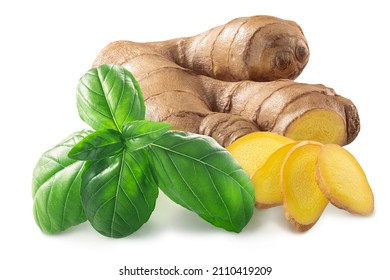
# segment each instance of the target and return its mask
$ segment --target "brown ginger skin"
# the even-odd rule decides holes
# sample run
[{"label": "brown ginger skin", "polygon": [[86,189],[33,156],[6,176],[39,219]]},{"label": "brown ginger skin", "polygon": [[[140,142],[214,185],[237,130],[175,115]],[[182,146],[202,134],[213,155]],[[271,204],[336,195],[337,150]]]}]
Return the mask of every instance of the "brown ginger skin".
[{"label": "brown ginger skin", "polygon": [[309,60],[309,48],[301,28],[295,22],[270,16],[253,16],[234,19],[226,24],[217,27],[193,37],[181,38],[159,43],[154,43],[161,52],[168,56],[176,63],[184,68],[190,69],[199,74],[225,81],[239,81],[243,80],[264,81],[270,81],[281,78],[288,79],[295,79],[303,70]]},{"label": "brown ginger skin", "polygon": [[301,29],[295,23],[267,16],[234,19],[229,23],[193,37],[175,39],[164,42],[146,43],[139,43],[128,41],[115,41],[104,48],[93,63],[94,67],[104,64],[118,64],[124,66],[135,76],[143,92],[147,109],[145,118],[155,121],[163,121],[173,124],[174,129],[209,135],[216,139],[221,145],[226,146],[242,136],[252,132],[261,130],[272,131],[284,135],[291,123],[314,108],[322,108],[337,113],[345,124],[345,136],[342,145],[349,143],[355,138],[359,130],[359,120],[356,108],[351,101],[336,94],[332,90],[321,85],[311,85],[296,83],[290,80],[272,81],[278,79],[293,79],[301,73],[309,58],[309,50]]}]

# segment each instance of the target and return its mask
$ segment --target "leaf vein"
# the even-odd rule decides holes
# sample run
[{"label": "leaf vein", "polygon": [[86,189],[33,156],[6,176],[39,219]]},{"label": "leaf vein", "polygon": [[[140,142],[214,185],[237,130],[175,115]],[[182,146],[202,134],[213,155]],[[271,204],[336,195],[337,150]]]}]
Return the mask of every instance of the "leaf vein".
[{"label": "leaf vein", "polygon": [[[165,164],[163,164],[159,157],[156,153],[153,148],[149,147],[149,149],[153,155],[154,157],[159,163],[163,170],[164,170],[165,174],[169,174],[169,173],[166,168]],[[185,206],[184,207],[193,211],[193,209],[180,197],[174,194],[175,198],[180,201],[181,205]],[[168,176],[167,178],[169,178]]]},{"label": "leaf vein", "polygon": [[204,209],[208,215],[211,215],[209,211],[202,202],[196,194],[194,190],[192,189],[190,185],[185,178],[180,170],[177,166],[175,162],[172,158],[171,155],[167,154],[167,155],[171,162],[174,168],[179,175],[182,180],[193,195],[195,198]]},{"label": "leaf vein", "polygon": [[77,179],[81,174],[84,166],[86,162],[83,162],[83,163],[80,167],[78,171],[72,180],[72,181],[68,189],[68,191],[66,195],[66,198],[64,204],[62,218],[61,225],[63,228],[65,221],[65,214],[68,202],[69,202],[69,198],[71,191],[74,186],[74,184]]}]

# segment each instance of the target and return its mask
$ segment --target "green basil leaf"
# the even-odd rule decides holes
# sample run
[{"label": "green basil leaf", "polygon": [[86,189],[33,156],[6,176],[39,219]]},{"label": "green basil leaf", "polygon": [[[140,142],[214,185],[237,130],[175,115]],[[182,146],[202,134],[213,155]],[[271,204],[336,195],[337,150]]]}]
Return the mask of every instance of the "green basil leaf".
[{"label": "green basil leaf", "polygon": [[101,159],[120,153],[125,146],[122,140],[121,134],[117,131],[109,129],[94,132],[87,136],[75,145],[70,151],[68,155],[70,158],[80,160],[97,160]]},{"label": "green basil leaf", "polygon": [[145,108],[143,96],[138,83],[130,72],[123,67],[118,65],[102,65],[88,71],[80,80],[77,89],[77,105],[80,117],[84,121],[96,130],[107,129],[112,129],[121,131],[123,125],[134,120],[141,120],[145,118]]},{"label": "green basil leaf", "polygon": [[235,232],[240,232],[246,225],[252,217],[255,202],[253,186],[249,177],[227,150],[222,147],[212,138],[190,133],[174,131],[169,131],[159,139],[150,145],[151,162],[157,182],[161,190],[173,201],[196,213],[205,220],[218,227]]},{"label": "green basil leaf", "polygon": [[167,123],[159,122],[155,122],[144,120],[137,120],[139,121],[134,121],[127,124],[123,127],[122,135],[125,141],[126,147],[128,152],[143,148],[152,143],[160,137],[170,129],[172,125]]},{"label": "green basil leaf", "polygon": [[151,173],[148,159],[146,154],[147,150],[143,149],[132,153],[127,153],[124,149],[120,154],[98,161],[92,162],[85,171],[83,178],[81,194],[83,206],[87,217],[93,227],[100,233],[106,236],[118,238],[127,236],[136,231],[148,220],[155,207],[155,202],[158,195],[158,188]]},{"label": "green basil leaf", "polygon": [[81,131],[73,134],[65,139],[55,147],[45,152],[38,161],[34,169],[33,174],[32,190],[33,196],[33,212],[35,220],[39,227],[46,233],[58,233],[87,220],[86,219],[81,202],[80,194],[82,171],[85,162],[77,161],[68,157],[68,153],[75,144],[89,134],[89,131]]}]

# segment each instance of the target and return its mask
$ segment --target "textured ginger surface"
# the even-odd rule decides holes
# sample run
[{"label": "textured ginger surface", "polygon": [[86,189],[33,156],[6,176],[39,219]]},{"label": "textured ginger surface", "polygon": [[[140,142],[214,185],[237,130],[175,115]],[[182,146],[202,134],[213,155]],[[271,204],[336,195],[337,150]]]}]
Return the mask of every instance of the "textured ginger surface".
[{"label": "textured ginger surface", "polygon": [[318,154],[322,146],[321,144],[309,142],[303,145],[298,145],[290,151],[282,167],[281,186],[283,197],[285,213],[286,217],[297,230],[301,231],[305,231],[309,229],[317,222],[327,205],[328,201],[319,188],[315,175],[316,165]]},{"label": "textured ginger surface", "polygon": [[265,162],[253,175],[251,179],[253,183],[255,191],[256,205],[257,208],[267,208],[283,204],[283,197],[281,189],[281,172],[282,166],[286,157],[289,152],[294,146],[299,144],[299,142],[293,142],[283,146],[271,154]]},{"label": "textured ginger surface", "polygon": [[342,147],[332,144],[324,146],[319,152],[316,172],[317,180],[322,191],[331,203],[337,207],[344,209],[350,212],[362,215],[368,215],[374,210],[374,197],[371,188],[364,171],[354,156]]},{"label": "textured ginger surface", "polygon": [[[169,122],[174,129],[198,133],[211,136],[225,147],[244,135],[257,131],[269,131],[299,139],[304,139],[336,143],[344,146],[354,140],[360,129],[359,117],[355,106],[350,100],[342,97],[326,86],[297,83],[293,81],[302,71],[307,64],[310,54],[308,45],[302,30],[295,22],[269,16],[254,16],[234,19],[227,23],[195,36],[175,39],[159,42],[141,43],[129,41],[117,41],[111,43],[103,49],[94,61],[93,66],[104,64],[118,64],[127,68],[135,77],[139,83],[145,99],[147,120]],[[319,110],[325,117],[318,116],[313,110]]]},{"label": "textured ginger surface", "polygon": [[240,138],[227,147],[226,148],[238,162],[241,166],[250,176],[256,171],[261,168],[270,155],[278,149],[283,146],[290,143],[294,140],[274,133],[268,132],[255,132],[246,135]]}]

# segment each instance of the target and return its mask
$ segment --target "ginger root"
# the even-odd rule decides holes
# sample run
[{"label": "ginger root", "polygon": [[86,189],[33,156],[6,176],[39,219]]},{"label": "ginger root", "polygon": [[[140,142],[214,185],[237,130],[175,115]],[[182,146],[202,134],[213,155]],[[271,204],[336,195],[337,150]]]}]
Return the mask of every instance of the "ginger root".
[{"label": "ginger root", "polygon": [[321,190],[330,202],[337,207],[348,211],[355,214],[366,215],[370,214],[374,208],[374,197],[370,185],[364,172],[360,165],[353,155],[343,148],[337,145],[331,144],[322,147],[319,153],[318,158],[316,172],[316,178]]},{"label": "ginger root", "polygon": [[262,166],[255,172],[251,178],[253,185],[254,185],[256,202],[255,207],[263,209],[272,207],[283,204],[283,196],[281,190],[280,179],[282,166],[287,155],[294,146],[299,144],[299,142],[293,142],[283,146],[271,154]]},{"label": "ginger root", "polygon": [[306,231],[312,227],[317,222],[328,203],[328,201],[319,188],[316,179],[315,175],[317,156],[323,144],[315,142],[306,142],[302,145],[298,145],[292,148],[282,166],[281,175],[281,188],[283,196],[283,204],[286,217],[297,231]]},{"label": "ginger root", "polygon": [[228,146],[226,148],[238,162],[241,166],[250,176],[257,170],[262,167],[265,162],[270,155],[278,149],[283,146],[293,141],[292,139],[273,133],[269,132],[253,132],[242,137]]},{"label": "ginger root", "polygon": [[329,201],[337,207],[356,214],[365,215],[372,213],[374,206],[374,196],[364,172],[354,156],[341,146],[334,144],[324,144],[313,141],[294,141],[289,138],[270,132],[255,132],[242,137],[226,148],[230,152],[251,176],[255,192],[255,207],[262,209],[282,205],[287,219],[297,231],[307,231],[318,221]]},{"label": "ginger root", "polygon": [[351,101],[336,94],[333,90],[322,85],[313,85],[293,82],[307,64],[309,57],[309,49],[301,28],[294,22],[268,16],[254,16],[243,18],[238,18],[196,36],[169,40],[161,42],[141,43],[126,41],[117,41],[110,44],[103,49],[93,63],[94,67],[103,64],[118,64],[127,68],[137,79],[144,95],[146,106],[146,118],[153,121],[164,121],[172,124],[174,129],[209,135],[225,147],[244,135],[257,131],[270,131],[293,138],[313,140],[328,143],[347,144],[354,140],[360,128],[357,110]]}]

